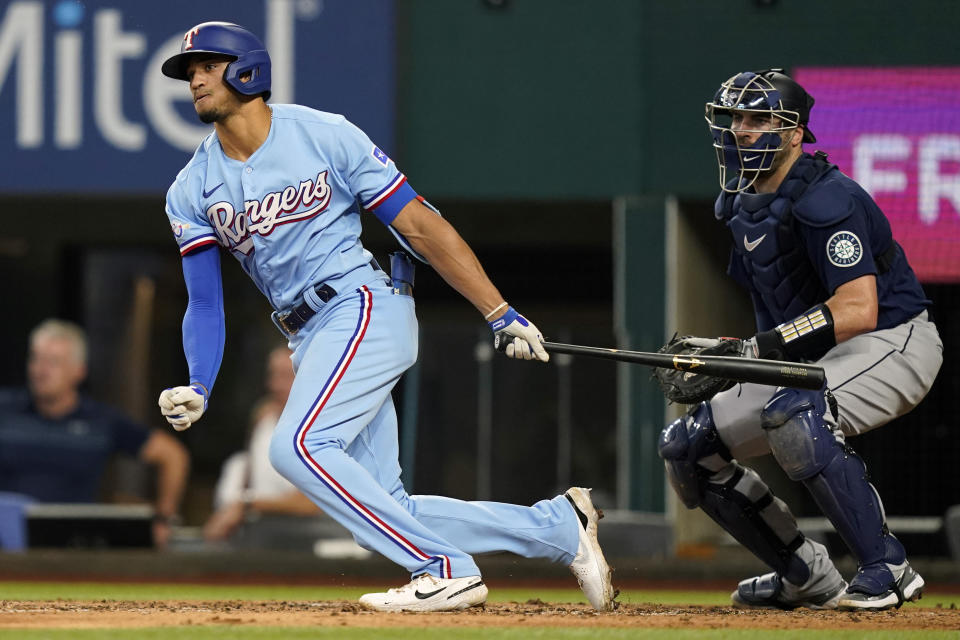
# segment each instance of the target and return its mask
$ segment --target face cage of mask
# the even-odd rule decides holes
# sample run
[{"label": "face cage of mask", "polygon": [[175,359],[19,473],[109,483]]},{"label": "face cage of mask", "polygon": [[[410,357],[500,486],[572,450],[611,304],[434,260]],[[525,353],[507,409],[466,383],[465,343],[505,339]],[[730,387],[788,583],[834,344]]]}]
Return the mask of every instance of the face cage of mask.
[{"label": "face cage of mask", "polygon": [[[771,170],[776,153],[786,146],[786,138],[780,133],[796,128],[799,121],[799,112],[785,110],[763,109],[757,110],[733,109],[712,103],[706,103],[705,118],[713,138],[713,145],[718,161],[720,186],[723,191],[735,193],[748,189],[755,183],[761,172]],[[782,126],[765,129],[739,129],[735,132],[732,127],[732,115],[734,111],[741,113],[754,113],[769,114],[773,121],[779,121]],[[760,134],[751,146],[745,147],[740,145],[737,135],[743,133]],[[718,115],[731,117],[730,125],[725,126],[717,122]],[[736,183],[730,186],[734,173],[737,178]]]}]

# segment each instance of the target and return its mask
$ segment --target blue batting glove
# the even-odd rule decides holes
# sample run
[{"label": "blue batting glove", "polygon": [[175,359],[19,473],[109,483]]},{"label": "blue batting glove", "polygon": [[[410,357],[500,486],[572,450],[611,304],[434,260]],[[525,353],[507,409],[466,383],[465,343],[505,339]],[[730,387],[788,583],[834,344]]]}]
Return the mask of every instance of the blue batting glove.
[{"label": "blue batting glove", "polygon": [[528,360],[534,359],[545,362],[549,361],[549,355],[542,346],[543,338],[537,327],[509,306],[507,311],[503,316],[487,323],[495,334],[500,333],[512,337],[512,341],[507,344],[505,351],[507,357]]}]

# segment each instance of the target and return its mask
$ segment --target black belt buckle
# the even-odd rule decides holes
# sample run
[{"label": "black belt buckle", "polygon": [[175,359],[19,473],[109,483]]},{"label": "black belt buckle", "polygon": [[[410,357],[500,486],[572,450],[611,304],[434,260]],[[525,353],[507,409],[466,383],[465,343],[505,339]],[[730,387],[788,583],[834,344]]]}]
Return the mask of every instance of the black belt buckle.
[{"label": "black belt buckle", "polygon": [[302,326],[302,323],[288,321],[292,318],[298,318],[295,314],[296,308],[280,312],[276,311],[271,314],[271,318],[275,325],[285,336],[290,337],[294,336]]},{"label": "black belt buckle", "polygon": [[[286,337],[293,337],[317,312],[304,301],[300,303],[284,311],[276,311],[271,314],[271,318],[275,325]],[[314,291],[319,299],[325,304],[337,295],[337,291],[328,284],[322,283],[314,287]]]}]

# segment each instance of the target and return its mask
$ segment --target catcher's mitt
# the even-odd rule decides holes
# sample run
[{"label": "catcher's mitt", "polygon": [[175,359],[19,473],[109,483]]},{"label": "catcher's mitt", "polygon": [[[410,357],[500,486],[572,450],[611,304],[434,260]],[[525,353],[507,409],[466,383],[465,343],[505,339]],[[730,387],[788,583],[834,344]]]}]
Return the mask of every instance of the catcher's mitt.
[{"label": "catcher's mitt", "polygon": [[[733,386],[735,382],[727,379],[668,368],[655,368],[653,374],[666,398],[673,402],[684,404],[693,404],[710,399],[716,394]],[[742,353],[743,341],[735,338],[700,338],[693,336],[675,336],[667,344],[660,348],[657,352],[678,355],[719,355],[738,356]]]}]

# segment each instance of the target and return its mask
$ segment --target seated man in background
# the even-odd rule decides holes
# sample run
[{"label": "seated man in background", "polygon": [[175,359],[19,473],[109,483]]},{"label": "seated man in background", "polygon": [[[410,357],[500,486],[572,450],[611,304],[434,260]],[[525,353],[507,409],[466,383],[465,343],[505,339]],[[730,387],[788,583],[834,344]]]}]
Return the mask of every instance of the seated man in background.
[{"label": "seated man in background", "polygon": [[215,511],[204,526],[203,533],[206,539],[211,541],[226,540],[242,524],[248,511],[277,514],[315,516],[321,511],[293,485],[274,470],[269,460],[270,441],[292,386],[295,375],[290,357],[291,351],[283,345],[270,351],[266,371],[266,396],[259,401],[252,411],[251,429],[245,450],[234,453],[225,462],[215,490],[214,501]]},{"label": "seated man in background", "polygon": [[87,374],[87,346],[85,334],[78,325],[50,318],[37,326],[30,334],[27,370],[27,388],[0,389],[0,491],[23,494],[41,502],[60,503],[90,503],[98,501],[102,476],[112,455],[119,452],[126,453],[157,468],[154,539],[158,547],[166,546],[170,534],[170,519],[177,513],[189,468],[189,457],[184,446],[165,431],[148,429],[132,421],[116,410],[96,402],[82,394],[79,389]]}]

